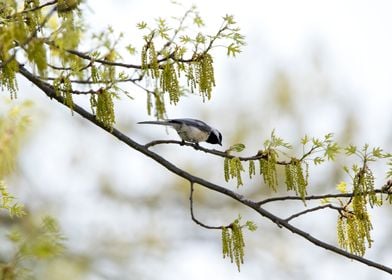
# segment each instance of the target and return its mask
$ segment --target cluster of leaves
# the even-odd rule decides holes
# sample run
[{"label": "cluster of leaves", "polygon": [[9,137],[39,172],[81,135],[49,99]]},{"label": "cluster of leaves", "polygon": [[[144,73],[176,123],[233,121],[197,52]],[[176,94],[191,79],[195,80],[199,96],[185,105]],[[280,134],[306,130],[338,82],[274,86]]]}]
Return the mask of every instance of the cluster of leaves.
[{"label": "cluster of leaves", "polygon": [[[166,116],[166,100],[176,105],[186,91],[184,85],[192,92],[199,92],[203,100],[210,99],[215,82],[213,60],[210,52],[217,45],[226,47],[228,56],[235,56],[244,44],[244,40],[232,16],[226,15],[221,26],[214,35],[203,33],[204,23],[195,6],[186,11],[183,17],[177,18],[172,23],[160,17],[153,23],[140,22],[136,25],[143,33],[144,42],[140,49],[130,45],[122,47],[123,33],[117,35],[110,26],[106,31],[91,35],[91,49],[83,52],[78,50],[82,38],[87,36],[79,6],[79,0],[62,0],[43,3],[38,0],[25,0],[22,7],[20,1],[10,0],[0,4],[0,87],[10,92],[11,97],[15,98],[18,87],[16,77],[19,67],[19,61],[28,61],[30,67],[36,71],[38,78],[51,83],[56,93],[64,98],[66,105],[72,109],[75,95],[89,95],[92,113],[107,127],[111,128],[115,122],[114,98],[119,98],[121,92],[130,97],[128,92],[119,87],[120,82],[131,82],[146,91],[147,112],[160,120]],[[123,58],[123,55],[130,55],[136,63],[128,64],[116,61]],[[140,85],[141,80],[152,80],[148,87]]]},{"label": "cluster of leaves", "polygon": [[[195,7],[191,7],[182,18],[177,18],[177,28],[173,30],[165,19],[157,18],[155,26],[151,26],[145,22],[138,23],[138,28],[149,32],[144,36],[145,42],[142,48],[141,55],[141,68],[143,77],[153,79],[156,85],[153,90],[148,90],[149,97],[147,100],[147,110],[149,114],[154,106],[156,118],[163,118],[165,114],[164,96],[167,92],[170,103],[177,104],[181,97],[185,91],[181,86],[182,75],[185,78],[187,87],[191,93],[198,91],[204,101],[210,99],[215,82],[213,63],[213,59],[210,52],[218,40],[229,43],[226,47],[228,51],[228,55],[234,56],[240,51],[240,47],[244,44],[244,38],[239,32],[239,28],[235,26],[235,22],[232,16],[226,15],[223,19],[222,25],[214,35],[205,35],[201,31],[204,26],[204,22],[198,13]],[[198,31],[192,36],[186,25],[187,21],[192,20]],[[150,99],[155,98],[155,103]]]},{"label": "cluster of leaves", "polygon": [[[313,138],[311,140],[306,136],[300,141],[303,146],[303,152],[302,156],[298,158],[288,156],[288,151],[293,150],[292,146],[276,135],[273,130],[270,138],[264,142],[264,149],[259,151],[255,156],[249,157],[235,157],[230,155],[231,151],[242,152],[245,147],[243,144],[234,145],[225,151],[228,156],[224,158],[224,173],[226,182],[236,177],[237,181],[237,186],[244,184],[241,175],[245,170],[241,161],[249,161],[248,173],[251,179],[256,173],[256,166],[255,161],[259,161],[259,173],[262,177],[265,184],[272,190],[276,192],[279,184],[278,177],[278,167],[280,166],[284,169],[286,189],[289,191],[293,190],[299,196],[303,198],[307,195],[308,177],[309,177],[308,170],[309,163],[311,156],[315,155],[315,157],[312,161],[316,165],[321,163],[327,159],[329,160],[334,159],[339,150],[337,143],[332,140],[332,134],[328,134],[322,139]],[[322,151],[324,155],[316,155]]]},{"label": "cluster of leaves", "polygon": [[[59,228],[55,220],[49,217],[45,217],[41,226],[31,231],[30,228],[26,231],[21,228],[12,230],[8,235],[8,240],[13,243],[15,250],[15,254],[7,254],[10,258],[4,263],[0,262],[0,279],[5,279],[9,280],[18,279],[24,279],[31,275],[30,271],[34,268],[33,264],[37,260],[41,261],[57,255],[63,251],[63,238],[60,233]],[[15,168],[17,155],[19,150],[20,143],[23,139],[30,121],[26,110],[31,106],[31,102],[25,102],[21,104],[12,106],[4,115],[0,116],[0,211],[6,210],[10,218],[18,218],[27,217],[24,206],[15,199],[14,195],[10,193],[5,184],[4,179],[6,175],[11,175]]]},{"label": "cluster of leaves", "polygon": [[236,264],[239,272],[240,268],[244,261],[244,250],[245,244],[242,229],[245,227],[249,229],[247,230],[254,231],[258,228],[256,226],[253,222],[247,221],[244,226],[240,224],[241,217],[236,218],[230,225],[226,227],[222,227],[222,244],[223,258],[230,257],[231,262]]}]

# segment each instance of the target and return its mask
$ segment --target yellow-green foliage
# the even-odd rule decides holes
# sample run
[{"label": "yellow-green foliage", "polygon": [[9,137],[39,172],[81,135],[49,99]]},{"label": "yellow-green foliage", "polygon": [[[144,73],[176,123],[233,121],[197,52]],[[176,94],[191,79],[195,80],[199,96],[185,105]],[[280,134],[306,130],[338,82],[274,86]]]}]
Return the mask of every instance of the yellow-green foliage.
[{"label": "yellow-green foliage", "polygon": [[358,171],[354,178],[353,183],[353,192],[354,196],[353,201],[353,208],[355,213],[362,213],[362,209],[367,206],[366,205],[368,199],[371,206],[377,202],[377,198],[374,189],[374,177],[372,171],[366,165],[359,171]]},{"label": "yellow-green foliage", "polygon": [[25,215],[24,207],[23,205],[16,202],[15,201],[15,197],[9,193],[3,181],[1,179],[0,181],[0,209],[4,209],[8,211],[10,217],[15,217],[13,216],[20,217],[24,215]]},{"label": "yellow-green foliage", "polygon": [[215,81],[213,64],[213,60],[211,55],[207,53],[205,53],[200,56],[196,63],[195,68],[195,74],[196,84],[198,85],[200,93],[203,98],[203,102],[207,97],[208,101],[211,97],[212,88],[215,86]]},{"label": "yellow-green foliage", "polygon": [[67,76],[60,76],[53,81],[53,86],[55,91],[57,95],[63,97],[64,99],[64,104],[66,104],[72,111],[73,105],[72,88],[72,84],[69,77]]},{"label": "yellow-green foliage", "polygon": [[93,112],[96,116],[97,120],[98,120],[104,124],[106,128],[112,128],[115,122],[115,117],[113,99],[113,94],[106,90],[103,89],[99,90],[97,94],[95,94],[91,95],[90,100],[91,107],[93,110]]},{"label": "yellow-green foliage", "polygon": [[203,99],[204,102],[207,97],[208,101],[211,97],[212,89],[215,85],[215,81],[213,64],[213,60],[211,55],[207,53],[201,55],[193,62],[188,65],[186,72],[187,84],[192,93],[197,89],[198,89]]},{"label": "yellow-green foliage", "polygon": [[241,174],[244,170],[244,169],[240,160],[237,156],[232,158],[225,158],[224,163],[224,176],[227,183],[230,179],[237,178],[237,187],[238,187],[244,184],[243,183]]},{"label": "yellow-green foliage", "polygon": [[159,78],[159,66],[157,54],[156,52],[154,43],[152,41],[148,41],[142,48],[141,55],[141,60],[142,62],[141,67],[144,72],[148,75],[155,79]]},{"label": "yellow-green foliage", "polygon": [[47,69],[47,61],[46,48],[45,48],[43,39],[34,39],[30,42],[27,54],[28,56],[29,61],[34,63],[36,66],[38,71],[41,76],[44,76]]},{"label": "yellow-green foliage", "polygon": [[285,181],[287,188],[288,191],[293,190],[295,191],[297,195],[304,199],[307,193],[306,188],[308,184],[308,164],[304,162],[305,168],[305,170],[303,170],[303,164],[297,159],[292,159],[289,164],[285,165]]},{"label": "yellow-green foliage", "polygon": [[13,229],[8,235],[8,240],[14,245],[14,254],[9,255],[0,262],[0,279],[5,279],[9,280],[14,279],[34,279],[36,266],[40,264],[43,261],[52,259],[62,253],[64,249],[64,239],[61,234],[57,221],[50,217],[44,217],[40,226],[33,225],[29,230],[29,232],[25,232],[21,229]]},{"label": "yellow-green foliage", "polygon": [[249,176],[251,180],[252,178],[256,173],[256,169],[255,164],[253,160],[250,160],[249,163]]},{"label": "yellow-green foliage", "polygon": [[274,191],[277,191],[278,182],[277,175],[276,165],[277,159],[277,155],[276,151],[272,150],[269,150],[266,154],[266,158],[263,158],[259,159],[260,170],[260,174],[262,174],[264,182]]},{"label": "yellow-green foliage", "polygon": [[244,261],[244,249],[245,245],[243,237],[242,228],[239,222],[239,219],[237,219],[228,227],[222,227],[222,242],[223,258],[229,257],[232,263],[235,263],[239,271],[241,265]]},{"label": "yellow-green foliage", "polygon": [[1,90],[6,90],[10,92],[10,97],[14,100],[17,96],[18,84],[17,86],[16,74],[19,69],[19,67],[17,63],[13,58],[11,61],[7,62],[7,64],[0,68],[0,84]]},{"label": "yellow-green foliage", "polygon": [[[62,20],[60,23],[59,29],[61,29],[61,32],[57,32],[53,33],[54,44],[62,50],[73,49],[77,48],[80,42],[81,36],[83,33],[83,27],[82,23],[75,18],[73,13],[67,13],[63,14],[58,14],[61,16]],[[71,61],[76,57],[74,56],[69,56],[65,53],[63,53],[64,56],[62,57],[64,62]]]},{"label": "yellow-green foliage", "polygon": [[90,68],[90,72],[91,80],[95,83],[97,83],[101,78],[100,72],[99,72],[97,67],[93,64]]},{"label": "yellow-green foliage", "polygon": [[5,115],[0,115],[0,179],[9,174],[14,170],[16,159],[17,154],[19,150],[20,143],[26,131],[26,128],[30,121],[29,117],[23,112],[30,105],[29,101],[17,106],[13,106]]},{"label": "yellow-green foliage", "polygon": [[180,91],[179,82],[178,80],[176,71],[174,66],[173,63],[168,62],[163,65],[163,67],[162,74],[160,78],[160,86],[162,90],[162,91],[170,93],[169,94],[170,103],[174,103],[175,104],[179,101]]},{"label": "yellow-green foliage", "polygon": [[80,2],[80,0],[58,0],[57,3],[57,9],[61,15],[63,13],[68,13],[75,9],[76,9]]},{"label": "yellow-green foliage", "polygon": [[155,106],[156,110],[155,113],[155,117],[158,119],[163,119],[165,115],[166,110],[164,101],[164,97],[163,94],[160,93],[158,89],[156,89],[155,92],[154,97],[155,95]]},{"label": "yellow-green foliage", "polygon": [[338,242],[340,247],[351,252],[351,253],[362,256],[366,250],[366,242],[370,249],[372,241],[370,234],[372,227],[367,211],[360,215],[355,214],[346,212],[344,215],[338,218],[337,227]]}]

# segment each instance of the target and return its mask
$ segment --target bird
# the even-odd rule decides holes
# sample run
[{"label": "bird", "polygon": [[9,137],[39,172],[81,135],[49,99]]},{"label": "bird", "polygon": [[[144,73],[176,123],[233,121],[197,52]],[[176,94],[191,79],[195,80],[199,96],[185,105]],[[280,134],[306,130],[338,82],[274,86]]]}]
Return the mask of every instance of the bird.
[{"label": "bird", "polygon": [[160,121],[142,121],[137,124],[153,124],[160,125],[169,126],[176,130],[176,131],[182,140],[182,142],[189,142],[194,143],[197,145],[201,142],[206,142],[212,144],[218,144],[222,146],[222,134],[216,129],[210,126],[201,120],[189,118],[180,118],[176,119],[168,119]]}]

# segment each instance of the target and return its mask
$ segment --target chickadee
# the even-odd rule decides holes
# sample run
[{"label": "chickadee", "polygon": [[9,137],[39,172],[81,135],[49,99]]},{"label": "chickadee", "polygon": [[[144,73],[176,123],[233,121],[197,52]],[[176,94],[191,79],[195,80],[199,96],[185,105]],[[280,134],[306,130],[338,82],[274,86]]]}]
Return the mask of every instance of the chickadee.
[{"label": "chickadee", "polygon": [[204,122],[196,119],[186,118],[181,119],[169,119],[161,121],[146,121],[138,122],[138,124],[154,124],[161,125],[170,126],[175,129],[183,141],[191,142],[197,144],[204,141],[211,144],[217,144],[222,145],[222,134],[217,130],[211,127]]}]

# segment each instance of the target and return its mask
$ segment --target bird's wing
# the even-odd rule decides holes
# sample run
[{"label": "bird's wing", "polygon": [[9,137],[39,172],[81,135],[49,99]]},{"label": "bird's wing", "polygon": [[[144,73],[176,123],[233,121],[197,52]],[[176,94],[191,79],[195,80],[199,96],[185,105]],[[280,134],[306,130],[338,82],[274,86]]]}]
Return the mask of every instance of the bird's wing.
[{"label": "bird's wing", "polygon": [[162,120],[164,121],[143,121],[136,123],[139,124],[149,124],[164,125],[172,126],[173,124],[168,122],[167,120]]},{"label": "bird's wing", "polygon": [[177,124],[184,124],[188,126],[192,126],[197,128],[202,131],[209,132],[213,129],[210,126],[204,122],[200,120],[189,118],[182,118],[180,119],[171,119],[167,120],[168,123]]}]

